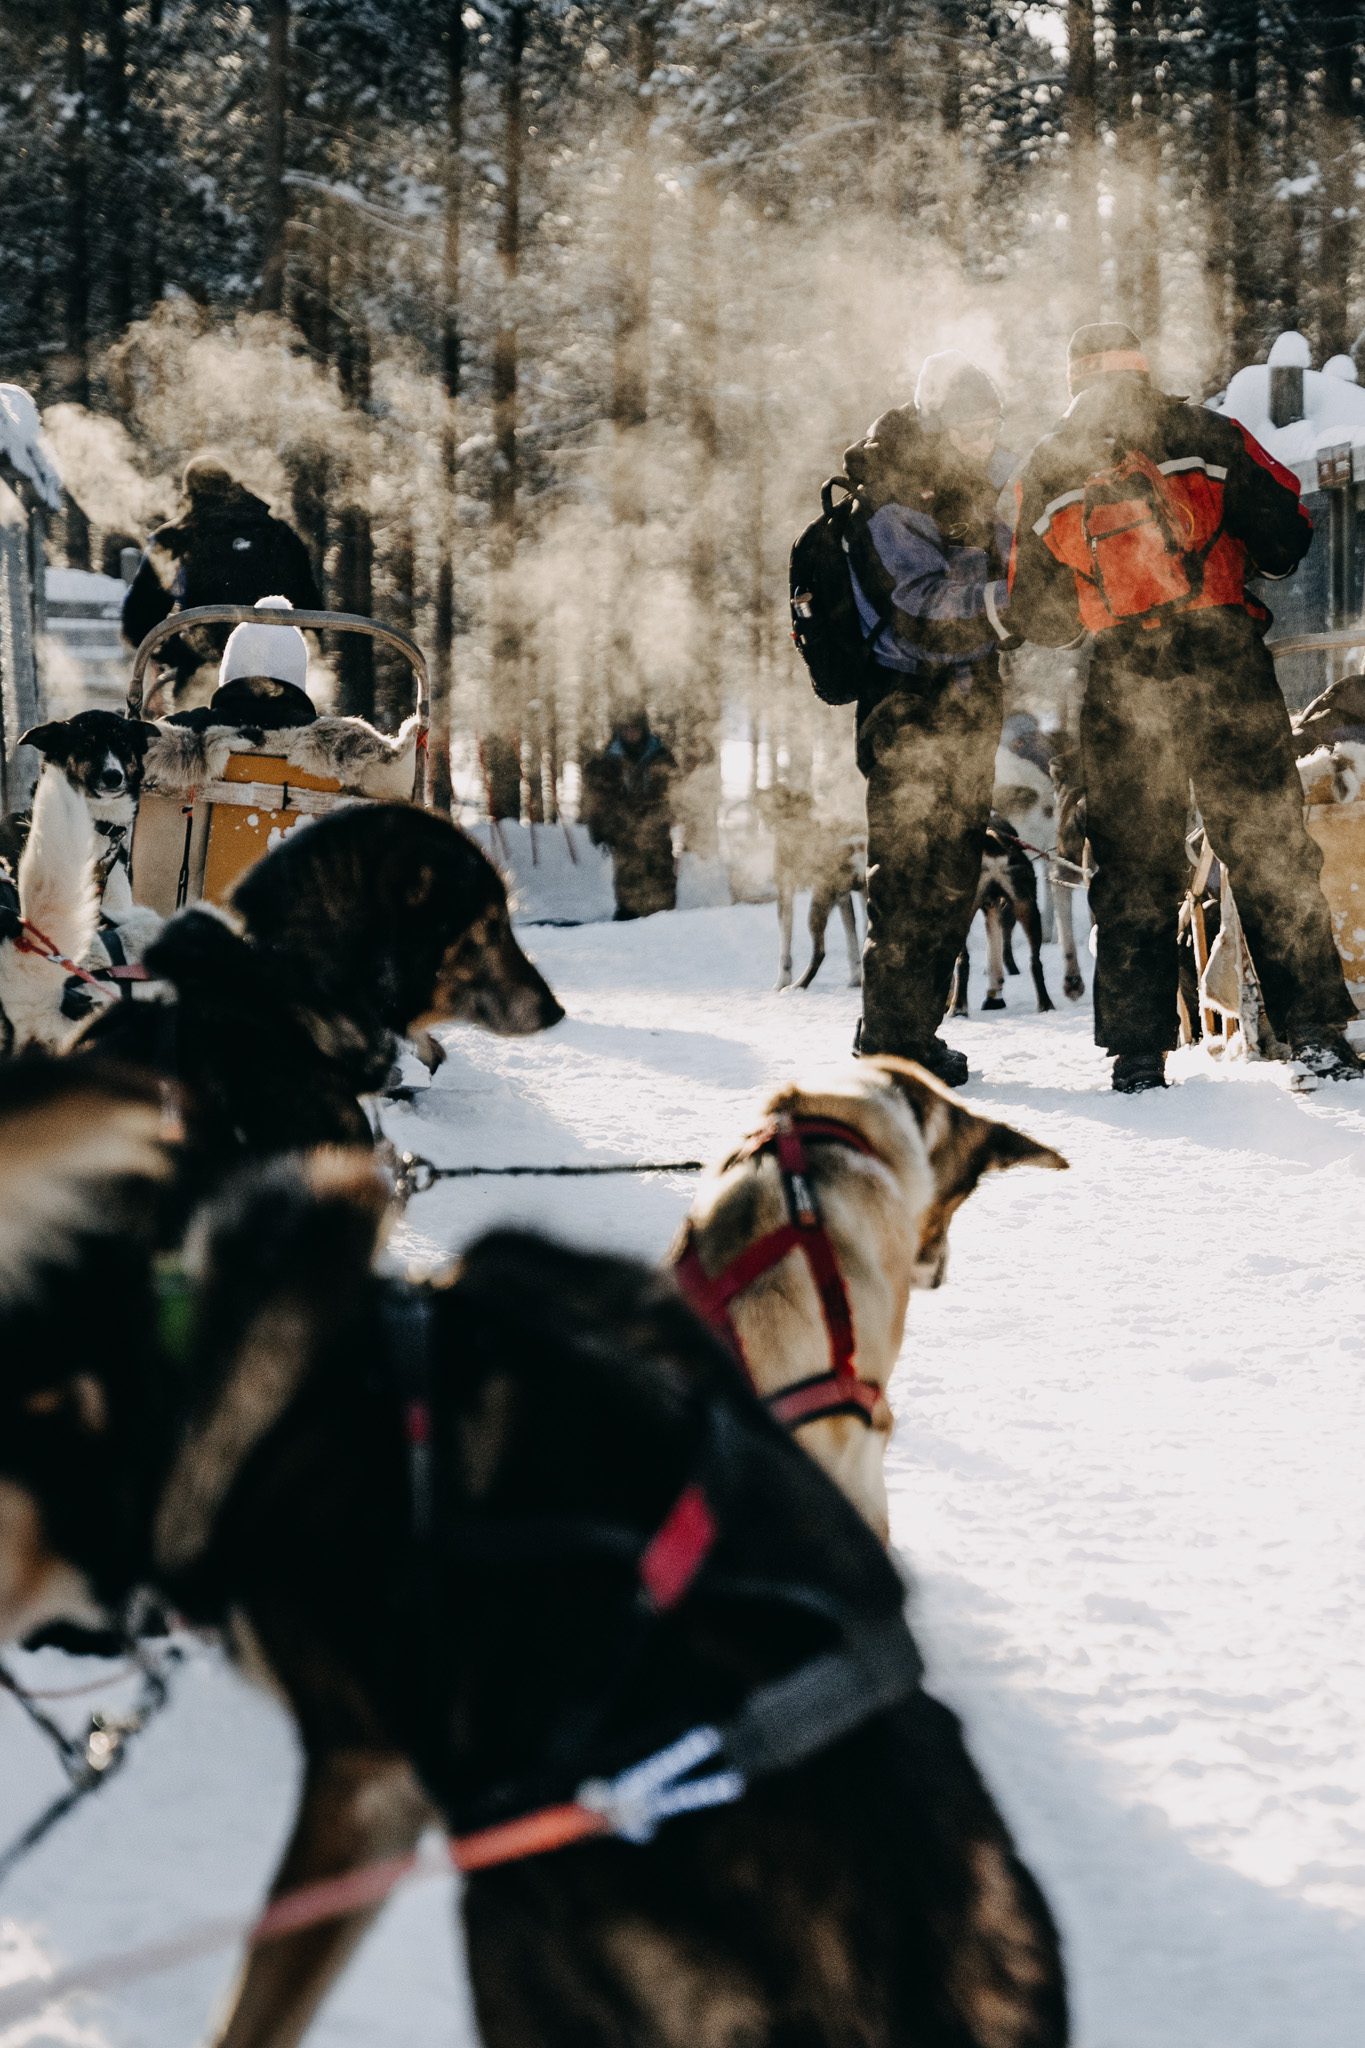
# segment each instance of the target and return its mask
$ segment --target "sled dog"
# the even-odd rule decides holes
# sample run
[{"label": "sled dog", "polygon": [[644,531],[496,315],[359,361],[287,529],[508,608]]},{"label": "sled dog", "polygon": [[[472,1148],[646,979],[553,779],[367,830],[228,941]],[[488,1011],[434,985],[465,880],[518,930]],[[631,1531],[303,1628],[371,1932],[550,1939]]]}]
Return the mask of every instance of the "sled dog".
[{"label": "sled dog", "polygon": [[87,807],[73,786],[62,776],[45,771],[40,779],[16,872],[0,859],[0,1059],[35,1047],[60,1051],[75,1037],[84,1006],[69,1001],[70,968],[63,962],[84,963],[94,937],[97,921],[96,842]]},{"label": "sled dog", "polygon": [[[966,1749],[957,1718],[924,1688],[898,1573],[854,1510],[769,1416],[663,1276],[513,1232],[483,1238],[445,1282],[420,1288],[373,1271],[387,1193],[369,1155],[335,1154],[251,1164],[195,1224],[193,1258],[159,1285],[182,1290],[183,1313],[157,1311],[148,1251],[163,1164],[155,1097],[121,1093],[88,1061],[0,1071],[0,1635],[12,1638],[40,1615],[117,1606],[143,1584],[231,1648],[289,1704],[305,1751],[301,1799],[274,1891],[284,1893],[408,1851],[433,1815],[457,1843],[470,1980],[485,2048],[551,2044],[935,2043],[945,2048],[1063,2048],[1067,2032],[1060,1950],[1050,1915]],[[374,1907],[251,1949],[217,2048],[293,2048]],[[99,1348],[68,1305],[97,1291],[106,1315]]]},{"label": "sled dog", "polygon": [[[1003,991],[1006,972],[1017,973],[1010,946],[1011,931],[1016,923],[1028,940],[1030,967],[1039,1013],[1055,1008],[1047,988],[1041,957],[1043,935],[1034,865],[1009,820],[993,811],[988,824],[974,911],[984,915],[987,937],[987,993],[982,1006],[987,1012],[1006,1008]],[[968,1015],[969,956],[965,946],[957,961],[950,998],[950,1014],[961,1018]]]},{"label": "sled dog", "polygon": [[[77,790],[88,810],[96,836],[101,908],[112,917],[132,908],[129,867],[132,830],[143,783],[147,746],[160,735],[155,725],[103,710],[85,710],[69,718],[36,726],[23,734],[20,744],[33,747],[43,758],[46,772],[58,772]],[[29,813],[15,813],[0,824],[0,856],[9,856],[16,864],[29,831]]]},{"label": "sled dog", "polygon": [[[896,1057],[868,1057],[824,1085],[784,1087],[768,1100],[762,1115],[766,1128],[781,1118],[819,1133],[806,1145],[807,1175],[847,1300],[857,1377],[869,1391],[862,1412],[825,1412],[796,1424],[800,1441],[851,1499],[884,1542],[888,1534],[883,1458],[893,1419],[885,1394],[902,1342],[910,1291],[940,1286],[946,1274],[950,1220],[986,1173],[1022,1164],[1062,1169],[1065,1158],[1006,1124],[975,1114],[920,1066]],[[830,1366],[831,1324],[810,1262],[795,1248],[734,1298],[728,1314],[746,1367],[757,1391],[781,1413],[784,1393],[823,1380]],[[754,1243],[786,1222],[790,1197],[773,1151],[745,1148],[718,1167],[703,1184],[670,1258],[693,1302],[705,1313],[706,1282],[734,1267]],[[688,1284],[683,1260],[699,1261],[704,1278],[699,1288]]]},{"label": "sled dog", "polygon": [[825,960],[825,932],[833,909],[838,907],[844,927],[849,966],[849,986],[861,983],[860,946],[853,894],[866,888],[866,838],[851,835],[817,816],[810,795],[778,784],[758,793],[758,813],[774,836],[774,876],[777,892],[780,945],[778,990],[792,986],[794,897],[800,889],[810,888],[809,928],[812,950],[809,965],[796,985],[802,991],[810,986]]},{"label": "sled dog", "polygon": [[339,809],[295,831],[242,877],[225,912],[199,907],[174,916],[145,958],[149,972],[166,984],[165,1000],[129,1003],[94,1021],[80,1043],[182,1082],[192,1145],[209,1162],[330,1142],[368,1144],[372,1134],[359,1098],[382,1088],[393,1066],[398,1037],[460,1019],[504,1036],[535,1033],[558,1022],[564,1011],[513,936],[503,881],[475,843],[448,821],[405,804],[375,803]]}]

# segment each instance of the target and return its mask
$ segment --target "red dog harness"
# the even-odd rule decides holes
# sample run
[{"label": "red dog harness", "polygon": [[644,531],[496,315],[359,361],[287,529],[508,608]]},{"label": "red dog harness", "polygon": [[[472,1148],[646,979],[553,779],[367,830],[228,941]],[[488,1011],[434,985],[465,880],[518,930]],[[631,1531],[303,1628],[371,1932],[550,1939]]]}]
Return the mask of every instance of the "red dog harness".
[{"label": "red dog harness", "polygon": [[788,1221],[755,1241],[717,1274],[706,1273],[691,1234],[674,1268],[679,1287],[694,1310],[727,1341],[743,1364],[743,1347],[729,1309],[734,1300],[796,1249],[804,1255],[816,1288],[829,1337],[830,1369],[764,1398],[774,1416],[790,1428],[832,1414],[853,1413],[869,1424],[883,1392],[877,1383],[858,1376],[855,1337],[847,1289],[810,1180],[805,1145],[809,1141],[838,1143],[876,1159],[876,1149],[855,1129],[834,1119],[782,1115],[746,1139],[727,1164],[734,1164],[772,1152],[777,1159],[788,1211]]}]

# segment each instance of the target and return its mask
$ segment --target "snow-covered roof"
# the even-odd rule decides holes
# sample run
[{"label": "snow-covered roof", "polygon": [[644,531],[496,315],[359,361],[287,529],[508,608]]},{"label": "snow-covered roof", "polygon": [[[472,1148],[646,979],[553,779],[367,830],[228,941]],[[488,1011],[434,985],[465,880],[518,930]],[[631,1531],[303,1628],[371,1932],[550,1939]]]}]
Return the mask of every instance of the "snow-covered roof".
[{"label": "snow-covered roof", "polygon": [[36,405],[30,394],[18,385],[0,383],[0,459],[31,485],[42,503],[51,511],[60,511],[63,495],[62,482],[46,443]]},{"label": "snow-covered roof", "polygon": [[1270,424],[1270,364],[1248,366],[1236,373],[1213,409],[1240,421],[1275,458],[1290,467],[1315,463],[1318,447],[1346,442],[1365,444],[1365,388],[1348,381],[1342,373],[1304,369],[1304,418],[1281,428]]}]

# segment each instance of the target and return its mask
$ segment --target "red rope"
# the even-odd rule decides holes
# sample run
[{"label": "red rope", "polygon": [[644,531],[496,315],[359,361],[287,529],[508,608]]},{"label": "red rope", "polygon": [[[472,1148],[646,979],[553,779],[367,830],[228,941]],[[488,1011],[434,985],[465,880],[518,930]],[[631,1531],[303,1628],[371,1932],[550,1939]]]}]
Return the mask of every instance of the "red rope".
[{"label": "red rope", "polygon": [[109,988],[106,982],[62,954],[52,941],[28,917],[21,917],[19,922],[31,937],[13,941],[17,951],[46,959],[50,963],[61,967],[71,975],[88,984],[108,1000],[117,1000],[117,990]]}]

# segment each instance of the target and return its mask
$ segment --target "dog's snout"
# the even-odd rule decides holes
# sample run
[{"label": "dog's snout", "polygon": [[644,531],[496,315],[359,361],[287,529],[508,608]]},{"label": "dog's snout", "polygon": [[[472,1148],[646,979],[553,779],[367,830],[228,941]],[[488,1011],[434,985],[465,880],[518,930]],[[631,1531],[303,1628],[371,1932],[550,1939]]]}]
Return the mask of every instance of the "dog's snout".
[{"label": "dog's snout", "polygon": [[99,786],[102,790],[110,792],[116,791],[122,787],[125,779],[121,770],[117,769],[106,768],[101,771],[99,778]]}]

